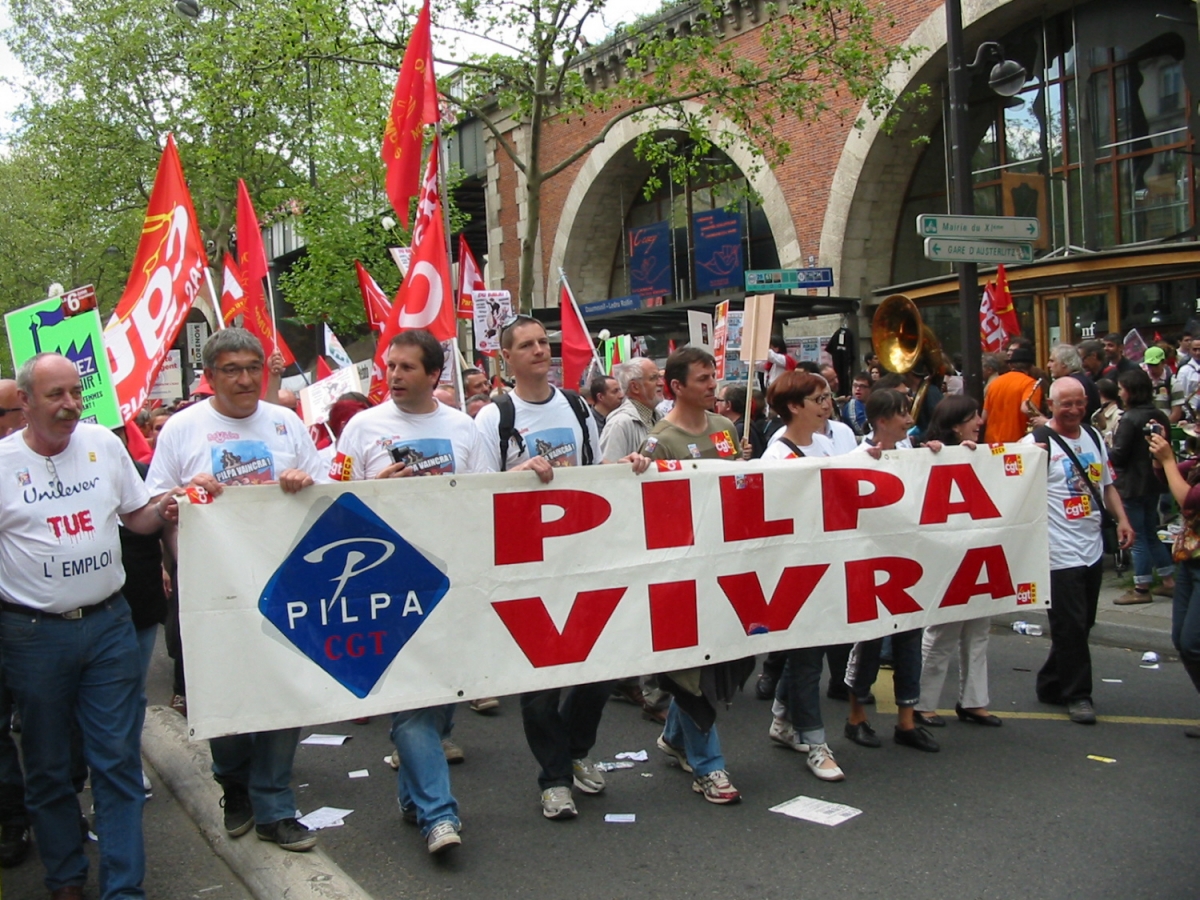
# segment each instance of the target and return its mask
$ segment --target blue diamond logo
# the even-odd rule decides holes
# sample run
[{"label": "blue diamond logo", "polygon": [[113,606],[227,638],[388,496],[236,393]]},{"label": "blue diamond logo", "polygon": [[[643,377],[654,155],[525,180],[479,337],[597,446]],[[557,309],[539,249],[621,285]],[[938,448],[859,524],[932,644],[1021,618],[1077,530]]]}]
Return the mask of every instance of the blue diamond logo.
[{"label": "blue diamond logo", "polygon": [[305,655],[361,700],[370,692],[396,656],[439,603],[451,584],[446,574],[399,535],[354,494],[344,492],[316,521],[271,577],[259,602],[259,611]]}]

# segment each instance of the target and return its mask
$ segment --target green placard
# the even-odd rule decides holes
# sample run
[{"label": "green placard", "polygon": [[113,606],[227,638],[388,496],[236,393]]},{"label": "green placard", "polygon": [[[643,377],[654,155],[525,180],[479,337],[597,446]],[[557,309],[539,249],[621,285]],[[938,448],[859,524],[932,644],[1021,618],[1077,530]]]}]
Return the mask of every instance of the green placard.
[{"label": "green placard", "polygon": [[72,360],[81,375],[84,407],[82,420],[113,428],[123,424],[112,378],[98,311],[93,309],[66,317],[61,297],[55,297],[6,313],[5,321],[14,367],[18,367],[25,361],[40,352],[57,352]]}]

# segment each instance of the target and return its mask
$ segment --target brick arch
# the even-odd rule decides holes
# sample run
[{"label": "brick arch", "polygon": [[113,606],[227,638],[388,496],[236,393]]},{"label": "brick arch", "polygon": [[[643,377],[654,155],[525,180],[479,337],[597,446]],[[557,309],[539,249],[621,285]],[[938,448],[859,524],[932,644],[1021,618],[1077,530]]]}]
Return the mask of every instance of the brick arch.
[{"label": "brick arch", "polygon": [[[884,134],[865,106],[859,115],[868,124],[861,130],[852,130],[847,138],[831,186],[820,238],[820,264],[834,268],[835,293],[867,299],[871,289],[890,283],[896,230],[911,176],[926,147],[913,143],[913,135],[929,134],[941,119],[940,103],[937,99],[937,83],[945,78],[945,10],[939,4],[913,32],[904,44],[926,48],[906,66],[896,66],[888,76],[889,86],[898,93],[925,84],[934,85],[934,95],[925,112],[904,116],[892,135]],[[979,0],[963,5],[967,47],[972,48],[985,37],[995,38],[1040,9],[1030,0]]]},{"label": "brick arch", "polygon": [[[578,173],[567,196],[553,241],[548,281],[556,280],[560,266],[565,270],[577,297],[593,299],[607,297],[611,278],[614,248],[618,247],[626,216],[651,168],[634,154],[635,139],[646,132],[670,130],[679,124],[666,116],[640,120],[626,119],[616,125],[603,143],[592,150]],[[756,160],[744,142],[728,140],[737,130],[729,120],[713,120],[709,133],[716,145],[727,154],[763,199],[763,206],[783,267],[800,267],[800,242],[780,184],[768,165]],[[620,183],[630,188],[624,195],[614,187]],[[690,102],[688,112],[699,112],[700,106]]]}]

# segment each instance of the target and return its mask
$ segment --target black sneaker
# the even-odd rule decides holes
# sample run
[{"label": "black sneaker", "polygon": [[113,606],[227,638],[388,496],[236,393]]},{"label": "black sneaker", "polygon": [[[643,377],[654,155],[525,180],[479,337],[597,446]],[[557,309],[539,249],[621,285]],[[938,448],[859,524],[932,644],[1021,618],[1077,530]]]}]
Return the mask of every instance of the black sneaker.
[{"label": "black sneaker", "polygon": [[248,792],[246,788],[240,785],[231,784],[224,787],[224,795],[220,802],[224,812],[224,828],[231,837],[240,837],[249,831],[254,822],[253,812]]},{"label": "black sneaker", "polygon": [[27,856],[30,845],[30,829],[24,825],[2,825],[0,829],[0,868],[9,868],[17,866],[24,861]]},{"label": "black sneaker", "polygon": [[276,822],[256,826],[257,837],[261,840],[277,843],[282,849],[295,852],[302,852],[310,850],[316,845],[318,838],[316,832],[309,829],[294,818],[286,818]]}]

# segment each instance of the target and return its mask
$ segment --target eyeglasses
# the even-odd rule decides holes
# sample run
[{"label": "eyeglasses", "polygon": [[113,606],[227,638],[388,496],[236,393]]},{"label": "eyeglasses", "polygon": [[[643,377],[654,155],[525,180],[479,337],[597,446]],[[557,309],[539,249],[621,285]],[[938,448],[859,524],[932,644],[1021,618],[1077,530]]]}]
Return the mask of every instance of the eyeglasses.
[{"label": "eyeglasses", "polygon": [[515,314],[504,322],[501,327],[501,334],[518,325],[533,323],[540,323],[540,321],[534,317],[524,314]]},{"label": "eyeglasses", "polygon": [[262,362],[257,362],[242,366],[231,364],[217,367],[216,371],[220,372],[224,376],[231,379],[235,379],[241,376],[243,372],[256,376],[262,373],[264,366]]},{"label": "eyeglasses", "polygon": [[45,457],[46,465],[48,473],[51,479],[52,484],[59,482],[59,478],[53,460],[49,457]]}]

